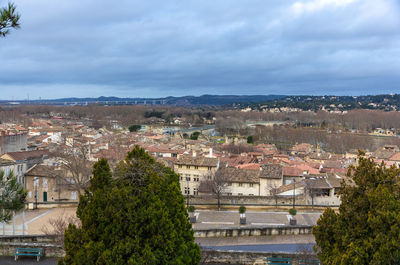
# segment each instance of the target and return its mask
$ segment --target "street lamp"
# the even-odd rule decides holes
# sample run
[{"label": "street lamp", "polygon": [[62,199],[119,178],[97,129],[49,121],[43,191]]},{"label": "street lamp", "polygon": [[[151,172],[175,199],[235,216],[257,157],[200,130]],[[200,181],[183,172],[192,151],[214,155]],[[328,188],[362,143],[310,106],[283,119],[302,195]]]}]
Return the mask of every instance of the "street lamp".
[{"label": "street lamp", "polygon": [[186,177],[187,185],[187,209],[189,206],[189,199],[190,193],[189,184],[190,178],[188,177]]},{"label": "street lamp", "polygon": [[294,186],[293,195],[293,210],[295,207],[295,189],[296,179],[293,179]]}]

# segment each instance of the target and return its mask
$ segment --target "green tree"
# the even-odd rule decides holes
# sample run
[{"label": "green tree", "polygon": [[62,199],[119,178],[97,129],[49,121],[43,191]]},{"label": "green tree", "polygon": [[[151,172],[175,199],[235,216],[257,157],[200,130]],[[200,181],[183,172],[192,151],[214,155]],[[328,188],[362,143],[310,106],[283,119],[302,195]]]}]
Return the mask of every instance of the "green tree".
[{"label": "green tree", "polygon": [[383,164],[378,165],[371,159],[360,156],[358,166],[349,168],[348,176],[353,181],[349,184],[342,183],[342,189],[340,193],[342,202],[337,213],[329,208],[324,211],[313,230],[318,247],[318,256],[323,264],[399,264],[400,260],[400,187],[399,182],[400,168],[394,167],[386,168]]},{"label": "green tree", "polygon": [[252,137],[251,135],[247,137],[247,143],[249,144],[253,143],[253,135]]},{"label": "green tree", "polygon": [[117,167],[113,177],[106,160],[101,160],[94,165],[93,176],[90,187],[84,195],[80,197],[80,201],[77,212],[82,224],[81,229],[71,224],[65,233],[65,246],[66,254],[65,258],[60,260],[59,264],[185,264],[198,264],[200,260],[200,250],[198,245],[194,243],[193,233],[179,185],[179,177],[170,169],[157,162],[141,148],[135,147]]},{"label": "green tree", "polygon": [[9,222],[12,218],[13,212],[21,210],[24,206],[26,194],[22,185],[18,183],[16,177],[14,177],[12,172],[6,177],[4,171],[0,171],[0,222],[5,222],[5,223]]},{"label": "green tree", "polygon": [[193,140],[197,140],[200,134],[200,132],[196,131],[197,132],[193,132],[190,136],[190,139]]},{"label": "green tree", "polygon": [[130,132],[135,132],[139,130],[140,128],[141,130],[141,125],[140,125],[132,124],[134,125],[130,125],[128,128]]},{"label": "green tree", "polygon": [[9,34],[11,28],[18,28],[20,27],[19,20],[20,18],[20,14],[16,13],[16,8],[14,4],[8,2],[8,6],[0,9],[0,38],[5,36]]}]

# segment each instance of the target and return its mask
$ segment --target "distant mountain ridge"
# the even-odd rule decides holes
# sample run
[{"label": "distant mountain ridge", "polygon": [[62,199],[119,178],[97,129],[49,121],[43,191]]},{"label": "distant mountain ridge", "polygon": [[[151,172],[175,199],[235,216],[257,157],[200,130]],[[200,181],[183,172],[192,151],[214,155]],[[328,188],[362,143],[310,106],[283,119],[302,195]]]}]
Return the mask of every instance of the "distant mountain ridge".
[{"label": "distant mountain ridge", "polygon": [[20,104],[35,104],[68,105],[82,105],[99,103],[98,104],[122,105],[127,104],[147,104],[181,106],[190,106],[205,105],[216,106],[229,105],[237,103],[254,103],[267,102],[273,100],[278,100],[287,96],[282,95],[204,95],[200,96],[191,96],[173,97],[173,96],[161,98],[133,98],[107,97],[103,96],[96,98],[75,98],[77,97],[54,99],[30,100],[29,101],[25,100],[10,101],[4,100],[0,101],[0,103],[7,104],[7,103]]}]

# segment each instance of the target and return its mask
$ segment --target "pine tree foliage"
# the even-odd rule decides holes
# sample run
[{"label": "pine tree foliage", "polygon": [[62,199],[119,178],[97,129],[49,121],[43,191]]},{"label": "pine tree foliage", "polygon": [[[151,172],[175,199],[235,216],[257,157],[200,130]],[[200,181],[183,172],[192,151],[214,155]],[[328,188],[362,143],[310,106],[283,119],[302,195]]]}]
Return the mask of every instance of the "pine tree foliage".
[{"label": "pine tree foliage", "polygon": [[400,186],[399,182],[400,168],[393,166],[387,169],[384,164],[378,165],[371,159],[360,156],[358,166],[350,169],[348,174],[353,179],[351,184],[344,184],[340,193],[342,202],[337,213],[328,207],[321,216],[313,230],[318,247],[318,256],[323,264],[400,264]]},{"label": "pine tree foliage", "polygon": [[81,228],[70,225],[66,232],[65,239],[66,257],[58,263],[66,264],[198,264],[200,260],[200,247],[194,243],[193,231],[185,207],[184,200],[179,187],[179,177],[172,170],[158,163],[141,148],[135,147],[117,167],[113,177],[106,160],[101,160],[94,165],[93,176],[90,187],[85,194],[81,196],[77,214],[83,224]]},{"label": "pine tree foliage", "polygon": [[20,14],[16,13],[16,7],[13,3],[8,3],[8,7],[0,8],[0,38],[4,37],[8,34],[9,34],[11,28],[19,28],[20,26],[19,22],[20,16]]},{"label": "pine tree foliage", "polygon": [[4,171],[0,171],[0,222],[8,223],[12,218],[13,212],[21,210],[24,206],[26,194],[22,185],[18,183],[12,172],[6,177]]}]

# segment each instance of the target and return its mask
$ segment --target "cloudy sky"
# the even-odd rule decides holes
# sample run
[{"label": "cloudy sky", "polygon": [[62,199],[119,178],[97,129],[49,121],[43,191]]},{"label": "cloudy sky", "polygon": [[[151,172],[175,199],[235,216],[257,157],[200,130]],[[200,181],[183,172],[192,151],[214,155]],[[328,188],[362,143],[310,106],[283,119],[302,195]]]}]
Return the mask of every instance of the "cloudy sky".
[{"label": "cloudy sky", "polygon": [[[21,29],[14,31],[6,38],[0,39],[0,99],[34,99],[41,98],[114,96],[127,97],[152,97],[211,94],[322,94],[355,95],[390,93],[400,93],[400,0],[217,0],[213,1],[169,0],[152,1],[132,0],[106,1],[102,0],[14,0],[21,15]],[[5,6],[8,1],[0,0],[0,6]]]}]

